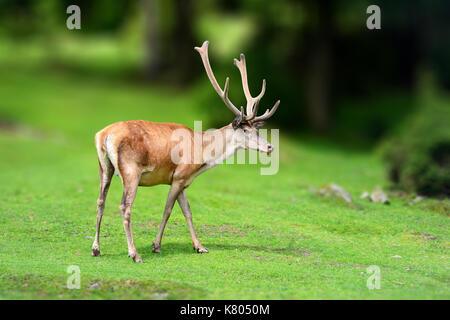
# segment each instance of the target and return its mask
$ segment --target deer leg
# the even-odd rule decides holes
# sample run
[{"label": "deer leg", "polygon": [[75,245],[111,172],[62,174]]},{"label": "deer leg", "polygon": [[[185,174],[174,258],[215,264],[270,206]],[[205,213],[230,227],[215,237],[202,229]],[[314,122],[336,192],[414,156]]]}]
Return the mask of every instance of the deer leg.
[{"label": "deer leg", "polygon": [[99,165],[100,187],[100,192],[99,197],[97,201],[97,221],[95,238],[92,247],[92,256],[100,256],[100,249],[99,240],[101,223],[104,210],[106,197],[108,192],[111,181],[114,171],[114,169],[110,161],[106,157],[100,160],[99,156]]},{"label": "deer leg", "polygon": [[171,186],[166,203],[161,224],[160,224],[158,232],[154,242],[153,243],[153,252],[156,253],[161,253],[161,242],[164,230],[167,222],[170,216],[175,200],[176,200],[179,193],[183,188],[183,186],[181,183],[177,183],[173,182]]},{"label": "deer leg", "polygon": [[123,177],[123,194],[122,201],[120,207],[123,219],[123,224],[126,235],[128,247],[128,256],[132,258],[134,262],[142,262],[142,261],[137,252],[134,242],[131,225],[131,208],[135,198],[138,186],[139,178],[134,176],[132,179],[128,179],[125,177]]},{"label": "deer leg", "polygon": [[193,225],[192,214],[185,192],[185,190],[182,190],[179,194],[177,198],[177,200],[179,204],[186,219],[191,236],[194,250],[195,250],[199,253],[208,253],[208,251],[200,242],[196,233]]}]

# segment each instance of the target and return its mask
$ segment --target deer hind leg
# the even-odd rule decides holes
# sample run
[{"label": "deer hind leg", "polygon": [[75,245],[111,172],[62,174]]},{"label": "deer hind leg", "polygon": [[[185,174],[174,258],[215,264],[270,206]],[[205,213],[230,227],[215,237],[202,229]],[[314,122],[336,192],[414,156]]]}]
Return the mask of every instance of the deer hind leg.
[{"label": "deer hind leg", "polygon": [[106,197],[109,189],[112,177],[114,172],[114,168],[109,159],[103,154],[99,154],[99,165],[100,187],[100,192],[99,197],[97,201],[97,221],[95,238],[92,247],[92,256],[100,256],[100,247],[99,240],[101,223],[104,210]]},{"label": "deer hind leg", "polygon": [[208,253],[208,251],[200,242],[196,233],[194,229],[192,218],[192,214],[185,192],[185,190],[182,190],[179,194],[177,198],[177,200],[179,204],[186,219],[191,236],[194,250],[195,250],[199,253]]},{"label": "deer hind leg", "polygon": [[123,194],[122,201],[120,207],[123,219],[123,224],[126,235],[128,247],[128,256],[132,258],[134,262],[143,262],[138,254],[136,249],[132,232],[131,223],[131,208],[133,203],[136,196],[139,180],[139,174],[130,174],[124,175],[122,172],[123,188]]},{"label": "deer hind leg", "polygon": [[153,243],[153,253],[161,253],[161,242],[164,230],[166,225],[169,218],[175,202],[181,190],[183,190],[184,186],[181,182],[173,182],[170,189],[166,203],[161,224],[160,225],[159,230],[155,239]]}]

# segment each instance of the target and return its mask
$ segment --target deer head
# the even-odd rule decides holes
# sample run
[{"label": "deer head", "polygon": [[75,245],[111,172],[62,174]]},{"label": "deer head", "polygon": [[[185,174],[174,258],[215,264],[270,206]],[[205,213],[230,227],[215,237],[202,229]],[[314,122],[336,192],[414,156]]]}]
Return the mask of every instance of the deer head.
[{"label": "deer head", "polygon": [[240,60],[234,59],[234,63],[240,72],[244,94],[247,102],[245,110],[242,105],[239,111],[228,98],[229,82],[229,77],[226,78],[224,89],[222,90],[215,77],[210,64],[208,54],[208,48],[209,42],[205,41],[201,47],[195,47],[195,50],[199,52],[208,77],[212,85],[227,107],[234,113],[236,117],[232,122],[230,127],[234,141],[240,147],[246,149],[252,149],[267,153],[269,153],[273,150],[273,146],[268,141],[258,134],[258,129],[264,125],[264,121],[272,116],[275,112],[280,104],[280,100],[277,101],[271,109],[267,109],[263,115],[257,116],[258,107],[259,103],[265,92],[266,82],[264,78],[259,96],[253,97],[249,91],[245,58],[244,54],[240,54]]}]

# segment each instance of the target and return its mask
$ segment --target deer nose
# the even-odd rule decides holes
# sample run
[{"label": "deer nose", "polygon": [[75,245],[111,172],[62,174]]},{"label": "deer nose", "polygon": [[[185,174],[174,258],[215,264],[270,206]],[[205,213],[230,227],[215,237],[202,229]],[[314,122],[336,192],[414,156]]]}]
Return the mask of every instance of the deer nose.
[{"label": "deer nose", "polygon": [[268,146],[268,153],[271,153],[273,151],[274,147],[270,144]]}]

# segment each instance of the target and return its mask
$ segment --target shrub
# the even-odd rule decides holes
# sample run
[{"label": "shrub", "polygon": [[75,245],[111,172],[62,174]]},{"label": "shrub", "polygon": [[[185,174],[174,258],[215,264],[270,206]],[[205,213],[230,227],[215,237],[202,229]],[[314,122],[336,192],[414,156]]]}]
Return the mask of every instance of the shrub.
[{"label": "shrub", "polygon": [[435,98],[423,99],[422,104],[416,112],[408,118],[395,134],[384,143],[381,148],[383,157],[387,164],[391,181],[403,190],[412,191],[425,195],[450,195],[450,107],[448,101],[441,101]]}]

